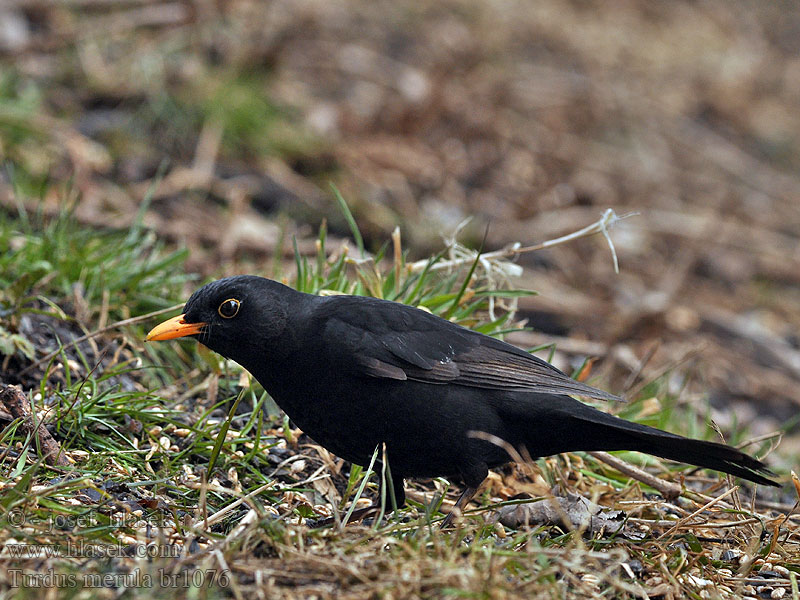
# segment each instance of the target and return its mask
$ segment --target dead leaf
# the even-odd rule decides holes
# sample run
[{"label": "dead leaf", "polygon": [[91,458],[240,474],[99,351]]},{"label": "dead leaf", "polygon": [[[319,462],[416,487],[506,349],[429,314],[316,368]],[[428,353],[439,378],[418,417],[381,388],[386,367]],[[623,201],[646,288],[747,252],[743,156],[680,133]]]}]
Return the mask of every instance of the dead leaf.
[{"label": "dead leaf", "polygon": [[569,529],[580,529],[588,531],[593,534],[614,533],[620,530],[624,523],[625,515],[623,511],[606,509],[581,496],[574,494],[569,494],[565,497],[554,497],[530,503],[502,507],[498,512],[500,521],[503,525],[514,528],[518,528],[522,525],[540,525],[545,524],[565,526]]}]

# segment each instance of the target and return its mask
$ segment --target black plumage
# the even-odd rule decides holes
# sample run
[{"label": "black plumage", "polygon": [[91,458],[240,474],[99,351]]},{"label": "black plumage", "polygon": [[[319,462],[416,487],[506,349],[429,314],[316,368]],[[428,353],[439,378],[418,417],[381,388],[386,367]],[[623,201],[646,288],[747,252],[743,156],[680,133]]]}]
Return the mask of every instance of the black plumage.
[{"label": "black plumage", "polygon": [[778,485],[765,476],[772,474],[763,463],[730,446],[683,437],[615,417],[575,400],[571,395],[614,400],[613,395],[573,380],[546,362],[510,344],[464,328],[419,309],[380,299],[341,295],[322,297],[301,293],[272,280],[251,276],[237,276],[213,282],[196,291],[185,305],[184,314],[160,325],[148,334],[148,340],[169,339],[189,335],[250,371],[296,424],[323,447],[355,464],[368,465],[376,447],[385,442],[398,506],[404,501],[403,478],[441,476],[460,478],[469,488],[476,489],[492,468],[511,460],[504,448],[472,434],[479,431],[506,441],[524,456],[541,457],[569,451],[634,450],[735,475],[760,484]]}]

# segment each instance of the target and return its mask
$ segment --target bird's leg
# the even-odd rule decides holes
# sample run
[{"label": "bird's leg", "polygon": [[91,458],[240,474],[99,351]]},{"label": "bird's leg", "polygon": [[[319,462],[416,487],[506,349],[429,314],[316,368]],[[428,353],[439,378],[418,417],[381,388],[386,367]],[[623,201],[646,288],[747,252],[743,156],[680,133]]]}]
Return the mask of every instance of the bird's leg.
[{"label": "bird's leg", "polygon": [[462,508],[471,501],[471,500],[478,491],[478,487],[467,486],[460,495],[451,511],[441,523],[440,528],[443,529],[449,526],[456,514],[462,514]]},{"label": "bird's leg", "polygon": [[391,477],[391,489],[386,485],[387,490],[386,507],[387,511],[391,512],[404,506],[406,498],[404,487],[404,478],[400,476]]}]

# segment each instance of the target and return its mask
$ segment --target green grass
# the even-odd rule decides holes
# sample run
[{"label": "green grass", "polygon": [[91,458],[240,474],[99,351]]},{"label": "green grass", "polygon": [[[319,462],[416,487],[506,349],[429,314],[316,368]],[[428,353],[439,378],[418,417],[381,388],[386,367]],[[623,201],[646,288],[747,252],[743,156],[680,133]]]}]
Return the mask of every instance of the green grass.
[{"label": "green grass", "polygon": [[[0,528],[2,540],[61,549],[68,556],[46,559],[44,567],[69,576],[138,574],[173,582],[170,588],[135,586],[122,593],[127,598],[158,596],[200,598],[247,594],[258,577],[272,580],[276,597],[346,589],[361,596],[462,598],[592,596],[624,597],[642,588],[645,580],[631,580],[623,567],[636,558],[651,575],[659,574],[661,553],[676,577],[732,565],[703,561],[691,535],[681,532],[668,541],[687,544],[679,550],[653,535],[630,540],[606,536],[588,536],[557,526],[511,529],[486,519],[493,506],[488,497],[480,510],[470,511],[458,529],[442,532],[437,529],[444,492],[458,491],[444,479],[415,488],[428,492],[428,506],[417,503],[369,527],[309,529],[303,519],[345,512],[357,496],[374,496],[379,473],[368,477],[369,469],[338,470],[331,458],[300,440],[257,383],[241,379],[241,369],[192,343],[143,345],[143,335],[156,319],[92,338],[109,349],[100,363],[87,342],[70,347],[61,339],[62,351],[39,368],[40,384],[27,390],[38,417],[47,423],[73,463],[69,468],[49,467],[37,458],[34,445],[15,421],[0,432]],[[78,334],[97,330],[100,325],[167,308],[185,299],[188,289],[201,283],[183,273],[184,251],[168,248],[138,224],[128,231],[98,231],[78,227],[68,211],[54,218],[23,212],[0,217],[0,310],[4,352],[22,364],[40,349],[20,331],[25,315],[47,316]],[[303,292],[366,294],[416,305],[494,336],[514,326],[511,311],[488,319],[488,299],[513,299],[527,291],[491,288],[477,261],[449,271],[430,268],[447,258],[446,249],[430,258],[425,269],[411,270],[397,236],[368,258],[360,249],[328,248],[325,223],[320,225],[316,256],[295,255],[295,273],[277,273]],[[581,453],[536,462],[550,485],[568,477],[582,494],[614,501],[642,498],[643,486]],[[620,413],[637,420],[646,397],[659,396],[666,409],[641,421],[705,438],[716,434],[705,424],[703,407],[688,407],[671,400],[656,380]],[[148,549],[167,556],[85,559],[74,549],[98,543],[124,554]],[[740,528],[735,539],[754,556],[768,554],[774,538]],[[685,468],[635,454],[636,462],[660,473]],[[657,503],[638,512],[639,517],[664,520],[664,505]],[[690,512],[704,500],[690,492],[678,507]],[[336,193],[356,241],[361,236],[344,200]],[[672,582],[683,591],[700,592],[685,579]],[[8,564],[25,567],[32,563],[12,558]],[[36,589],[21,589],[20,597],[34,596]],[[78,588],[65,590],[65,597],[78,597]],[[341,496],[331,505],[333,486]],[[756,514],[745,506],[738,514]],[[788,557],[786,568],[798,568]]]},{"label": "green grass", "polygon": [[27,164],[25,169],[16,169],[14,180],[17,186],[27,193],[38,193],[46,180],[51,155],[45,130],[35,117],[39,113],[42,102],[42,93],[36,84],[21,77],[11,68],[0,73],[0,138],[2,142],[4,159],[14,165]]},{"label": "green grass", "polygon": [[[30,215],[21,208],[16,216],[0,214],[0,306],[14,318],[39,302],[51,306],[53,311],[58,312],[51,298],[67,299],[79,292],[86,305],[88,321],[95,320],[104,305],[109,305],[107,318],[116,319],[167,307],[172,303],[169,294],[177,294],[188,277],[179,269],[186,256],[185,250],[166,251],[163,243],[157,241],[154,235],[137,224],[127,232],[103,231],[79,227],[68,210],[51,219],[42,214]],[[105,293],[111,297],[104,301]]]}]

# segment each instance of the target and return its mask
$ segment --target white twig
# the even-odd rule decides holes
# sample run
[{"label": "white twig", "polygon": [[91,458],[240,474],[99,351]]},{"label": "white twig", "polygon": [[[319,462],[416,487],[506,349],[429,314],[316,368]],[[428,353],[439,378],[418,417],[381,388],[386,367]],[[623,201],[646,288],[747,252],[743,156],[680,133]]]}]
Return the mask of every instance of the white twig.
[{"label": "white twig", "polygon": [[[633,212],[618,217],[613,209],[606,209],[597,221],[579,230],[564,236],[533,245],[523,247],[519,241],[497,251],[482,253],[461,244],[457,238],[469,222],[469,218],[459,223],[454,232],[444,239],[449,258],[432,264],[427,260],[417,261],[406,266],[408,273],[417,273],[427,269],[431,271],[452,270],[477,262],[474,278],[484,280],[486,290],[513,289],[512,279],[521,276],[523,268],[511,261],[522,253],[548,248],[599,233],[605,237],[611,251],[615,272],[619,272],[617,255],[608,230],[619,221],[638,214]],[[511,320],[518,309],[518,297],[513,297],[498,300],[491,294],[488,298],[488,311],[491,322],[496,320],[495,311],[499,306],[508,313]],[[369,263],[374,264],[374,257],[369,256],[360,258],[346,256],[346,262],[360,266]]]},{"label": "white twig", "polygon": [[[609,234],[607,230],[619,221],[640,214],[635,212],[618,216],[613,209],[606,209],[599,220],[579,230],[564,236],[529,246],[522,246],[518,243],[503,249],[481,255],[482,261],[495,261],[514,257],[520,254],[551,247],[599,233],[605,237],[611,250],[616,272],[618,272],[618,261],[615,249]],[[464,248],[465,252],[446,261],[439,262],[431,266],[429,270],[438,270],[447,269],[474,262],[477,252]],[[409,264],[407,268],[412,272],[422,271],[428,263],[426,259]],[[450,242],[453,248],[461,245],[454,241],[454,238],[467,222],[460,224]]]},{"label": "white twig", "polygon": [[[522,268],[511,260],[523,253],[547,248],[599,233],[605,237],[611,250],[615,271],[619,272],[617,256],[608,229],[621,220],[639,213],[629,213],[619,217],[613,209],[606,209],[599,220],[577,231],[561,237],[530,246],[523,246],[518,242],[500,250],[484,253],[468,248],[457,241],[457,237],[470,220],[468,219],[459,224],[452,235],[444,239],[450,258],[430,265],[428,260],[423,260],[412,263],[407,266],[409,273],[420,272],[427,268],[432,271],[450,270],[477,262],[476,276],[485,280],[487,289],[514,288],[510,280],[522,274]],[[503,308],[513,316],[517,310],[518,299],[514,297],[501,302]],[[490,296],[488,300],[488,313],[493,322],[496,318],[495,311],[497,303],[494,297]]]}]

